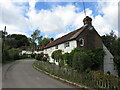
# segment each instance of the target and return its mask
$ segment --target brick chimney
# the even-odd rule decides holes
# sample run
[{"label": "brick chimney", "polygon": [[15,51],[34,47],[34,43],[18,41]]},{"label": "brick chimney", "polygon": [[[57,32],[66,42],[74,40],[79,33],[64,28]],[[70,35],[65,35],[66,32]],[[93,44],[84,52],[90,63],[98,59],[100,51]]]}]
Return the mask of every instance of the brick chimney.
[{"label": "brick chimney", "polygon": [[86,25],[92,25],[92,18],[88,16],[86,16],[83,20],[84,25],[88,24]]}]

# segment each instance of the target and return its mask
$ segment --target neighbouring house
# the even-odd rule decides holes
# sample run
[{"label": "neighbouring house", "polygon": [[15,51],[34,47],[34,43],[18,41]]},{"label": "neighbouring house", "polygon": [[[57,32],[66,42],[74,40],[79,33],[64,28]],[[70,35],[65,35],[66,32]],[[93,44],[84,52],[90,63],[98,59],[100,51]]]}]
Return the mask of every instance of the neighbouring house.
[{"label": "neighbouring house", "polygon": [[[51,39],[54,41],[52,41],[47,45],[45,46],[43,52],[45,53],[43,54],[48,54],[49,58],[49,62],[54,62],[54,61],[51,56],[53,51],[57,50],[59,49],[63,51],[63,53],[67,53],[66,52],[70,53],[74,48],[79,47],[89,50],[94,49],[98,47],[102,47],[104,49],[105,53],[103,67],[104,65],[104,73],[108,73],[109,72],[114,75],[117,75],[117,70],[116,72],[115,65],[113,59],[114,58],[107,48],[106,48],[101,39],[100,36],[92,25],[92,19],[90,17],[86,16],[83,21],[84,25],[80,28],[78,28],[78,29],[71,32],[55,40]],[[55,62],[58,66],[58,62],[56,61]]]},{"label": "neighbouring house", "polygon": [[23,51],[20,53],[25,54],[31,55],[32,53],[32,52],[31,49],[34,48],[34,52],[33,53],[36,54],[41,53],[43,49],[42,48],[37,46],[33,47],[27,46],[22,46],[20,49]]}]

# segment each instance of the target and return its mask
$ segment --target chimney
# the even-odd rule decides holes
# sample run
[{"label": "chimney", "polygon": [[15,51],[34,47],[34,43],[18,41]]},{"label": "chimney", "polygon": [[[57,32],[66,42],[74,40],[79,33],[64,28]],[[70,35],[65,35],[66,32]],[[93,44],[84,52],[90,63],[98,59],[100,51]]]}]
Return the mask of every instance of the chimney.
[{"label": "chimney", "polygon": [[53,40],[54,42],[54,38],[50,38],[50,44]]},{"label": "chimney", "polygon": [[92,25],[92,18],[88,16],[86,16],[83,20],[84,25],[88,24],[86,25]]}]

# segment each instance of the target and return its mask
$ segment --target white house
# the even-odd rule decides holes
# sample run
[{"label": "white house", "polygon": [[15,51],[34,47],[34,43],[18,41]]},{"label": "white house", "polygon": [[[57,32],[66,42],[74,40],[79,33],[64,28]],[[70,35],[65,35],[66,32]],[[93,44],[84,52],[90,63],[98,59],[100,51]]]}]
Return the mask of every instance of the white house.
[{"label": "white house", "polygon": [[[80,28],[69,33],[55,40],[54,40],[46,46],[45,45],[43,52],[45,53],[43,54],[48,54],[49,56],[49,60],[50,62],[54,62],[54,61],[51,56],[53,52],[54,51],[59,49],[63,51],[63,53],[67,53],[66,52],[70,53],[74,48],[79,47],[86,49],[93,49],[98,47],[102,47],[104,50],[106,54],[105,53],[104,62],[104,73],[110,72],[112,74],[117,75],[117,70],[116,72],[115,67],[113,59],[114,57],[112,55],[104,45],[100,37],[100,36],[92,25],[92,19],[90,17],[86,16],[83,21],[84,25]],[[55,61],[55,62],[58,66],[58,62]]]}]

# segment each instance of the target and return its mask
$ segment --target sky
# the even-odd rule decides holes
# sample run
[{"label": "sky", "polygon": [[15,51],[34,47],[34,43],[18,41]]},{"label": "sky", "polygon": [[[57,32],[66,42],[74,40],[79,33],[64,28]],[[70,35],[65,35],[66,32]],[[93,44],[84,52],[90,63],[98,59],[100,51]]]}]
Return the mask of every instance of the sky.
[{"label": "sky", "polygon": [[[41,31],[41,35],[45,37],[51,38],[52,37],[56,39],[66,34],[83,26],[83,20],[85,17],[83,2],[80,1],[82,0],[65,0],[61,2],[60,0],[52,0],[52,2],[45,0],[2,0],[0,2],[0,30],[3,30],[6,25],[7,29],[7,32],[10,34],[23,34],[29,37],[30,37],[33,32],[37,29],[38,29]],[[118,31],[118,0],[108,0],[90,0],[86,2],[86,0],[84,0],[86,15],[91,17],[92,19],[92,24],[96,30],[101,36],[107,34],[112,30],[114,31],[117,36],[119,32]]]}]

